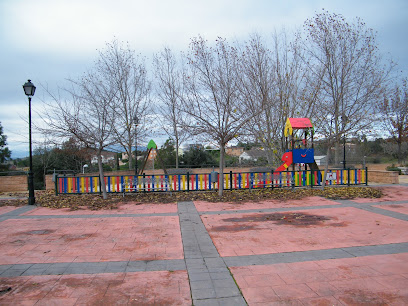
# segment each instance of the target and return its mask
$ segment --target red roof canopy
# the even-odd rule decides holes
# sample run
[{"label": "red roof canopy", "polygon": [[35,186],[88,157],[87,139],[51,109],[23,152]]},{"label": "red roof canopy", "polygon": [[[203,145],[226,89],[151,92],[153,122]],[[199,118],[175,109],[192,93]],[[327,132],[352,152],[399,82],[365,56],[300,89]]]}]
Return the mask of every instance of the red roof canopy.
[{"label": "red roof canopy", "polygon": [[287,138],[289,135],[293,135],[293,129],[301,129],[312,128],[313,130],[313,126],[309,118],[287,118],[285,125],[284,133]]},{"label": "red roof canopy", "polygon": [[290,120],[290,124],[292,128],[292,129],[296,129],[309,128],[313,127],[313,126],[309,118],[288,118],[289,122]]}]

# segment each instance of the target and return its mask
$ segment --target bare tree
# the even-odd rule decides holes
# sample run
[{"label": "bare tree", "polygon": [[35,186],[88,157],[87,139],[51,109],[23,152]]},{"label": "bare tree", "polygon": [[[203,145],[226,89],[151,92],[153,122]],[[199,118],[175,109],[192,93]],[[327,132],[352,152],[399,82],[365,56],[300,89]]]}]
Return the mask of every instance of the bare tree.
[{"label": "bare tree", "polygon": [[[307,73],[300,56],[301,49],[297,41],[290,42],[287,34],[284,30],[280,33],[275,32],[272,38],[272,45],[270,49],[259,34],[254,34],[246,44],[240,62],[241,89],[243,99],[250,101],[253,106],[252,110],[259,114],[253,118],[249,126],[249,132],[253,133],[256,139],[263,144],[268,157],[268,162],[272,163],[273,159],[280,159],[284,146],[284,138],[283,134],[286,118],[291,117],[308,117],[313,111],[316,99],[316,95],[311,96],[306,93],[312,89],[308,85]],[[261,112],[257,112],[261,106],[265,109]]]},{"label": "bare tree", "polygon": [[370,29],[358,18],[352,23],[348,23],[343,16],[324,11],[305,22],[304,26],[307,37],[304,43],[307,57],[305,61],[307,68],[314,78],[314,86],[319,87],[320,103],[328,104],[324,107],[329,113],[319,119],[324,119],[319,128],[327,131],[329,124],[328,120],[333,120],[334,127],[333,132],[334,141],[336,146],[335,161],[338,165],[340,158],[340,140],[350,134],[361,132],[371,127],[375,119],[373,115],[375,105],[382,95],[387,85],[389,74],[392,68],[392,64],[384,64],[378,51],[375,33]]},{"label": "bare tree", "polygon": [[175,139],[176,159],[176,169],[179,165],[179,149],[182,143],[190,136],[187,129],[185,127],[187,118],[183,118],[185,123],[184,128],[181,124],[183,120],[180,104],[183,96],[183,77],[181,69],[178,65],[175,57],[171,50],[166,46],[160,53],[154,55],[153,62],[155,69],[155,76],[157,80],[157,96],[162,104],[157,108],[164,121],[160,120],[162,127],[169,137]]},{"label": "bare tree", "polygon": [[[402,82],[402,85],[397,85],[389,98],[385,96],[383,101],[378,104],[378,110],[381,115],[381,124],[385,131],[387,131],[391,137],[392,141],[397,145],[397,156],[399,164],[403,162],[405,155],[402,149],[403,143],[408,141],[408,81],[406,77]],[[387,146],[388,148],[393,146]]]},{"label": "bare tree", "polygon": [[236,48],[228,44],[224,39],[220,38],[216,40],[215,48],[208,46],[207,41],[201,37],[192,39],[190,46],[192,50],[187,54],[188,66],[184,74],[184,83],[186,94],[182,104],[182,110],[187,116],[191,116],[192,120],[188,125],[195,134],[205,135],[208,140],[214,141],[220,146],[220,161],[219,166],[220,170],[219,191],[219,195],[222,196],[224,185],[223,175],[224,165],[224,154],[226,144],[241,133],[243,127],[253,116],[248,112],[248,105],[242,102],[239,97],[239,93],[236,68],[238,57]]},{"label": "bare tree", "polygon": [[[276,151],[279,127],[279,123],[275,120],[278,115],[279,111],[276,106],[273,94],[273,89],[276,85],[276,81],[274,73],[275,69],[272,52],[266,46],[262,38],[259,34],[253,34],[249,40],[242,48],[240,55],[240,61],[238,61],[239,72],[237,76],[239,83],[240,96],[242,100],[248,102],[252,106],[248,109],[253,116],[246,128],[246,134],[251,135],[264,146],[267,154],[268,163],[272,164],[273,158],[273,152]],[[264,112],[258,112],[262,105],[265,105]]]},{"label": "bare tree", "polygon": [[[49,135],[64,140],[68,138],[73,137],[81,142],[88,148],[96,150],[97,155],[100,181],[104,183],[104,174],[102,162],[102,151],[116,142],[113,126],[111,122],[115,122],[114,101],[116,94],[116,89],[111,87],[109,83],[104,79],[104,75],[96,66],[94,70],[87,72],[83,77],[78,80],[70,80],[71,87],[62,89],[63,93],[67,94],[66,98],[54,94],[46,89],[51,98],[52,102],[46,103],[46,108],[44,118],[48,127],[43,130]],[[106,185],[101,183],[103,198],[107,199]]]},{"label": "bare tree", "polygon": [[133,169],[133,161],[132,148],[135,144],[136,132],[138,141],[142,139],[146,136],[148,122],[151,121],[145,118],[152,113],[151,103],[150,99],[151,83],[148,78],[144,60],[139,56],[128,46],[124,46],[115,39],[112,43],[108,43],[105,49],[100,52],[97,66],[103,76],[104,80],[108,82],[115,93],[114,98],[114,112],[116,113],[115,120],[112,124],[112,128],[115,133],[117,142],[121,145],[127,154],[129,159],[129,169]]}]

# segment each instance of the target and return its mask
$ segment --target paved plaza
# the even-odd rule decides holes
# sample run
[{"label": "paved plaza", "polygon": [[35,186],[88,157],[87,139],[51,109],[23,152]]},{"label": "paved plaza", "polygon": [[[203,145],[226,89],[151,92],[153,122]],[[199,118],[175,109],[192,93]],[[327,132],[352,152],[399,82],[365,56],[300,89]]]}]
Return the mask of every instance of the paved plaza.
[{"label": "paved plaza", "polygon": [[17,207],[0,207],[0,305],[276,305],[351,305],[374,304],[401,305],[408,304],[408,185],[381,186],[385,195],[379,199],[332,200],[312,196],[301,200],[251,202],[245,203],[214,203],[194,201],[165,204],[151,204],[123,203],[118,209],[93,211],[86,209],[74,211],[31,206]]}]

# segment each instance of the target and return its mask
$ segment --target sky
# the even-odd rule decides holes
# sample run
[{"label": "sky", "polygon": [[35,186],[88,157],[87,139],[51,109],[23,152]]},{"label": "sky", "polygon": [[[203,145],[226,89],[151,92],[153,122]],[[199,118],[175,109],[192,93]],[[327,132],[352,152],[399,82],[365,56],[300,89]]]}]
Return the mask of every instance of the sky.
[{"label": "sky", "polygon": [[[277,30],[284,28],[291,30],[300,29],[305,20],[312,17],[324,8],[332,13],[342,14],[348,21],[360,16],[368,27],[376,30],[380,52],[398,62],[398,69],[404,77],[408,77],[408,0],[402,0],[265,0],[74,0],[0,0],[0,122],[13,158],[28,156],[28,100],[23,91],[22,85],[30,78],[37,89],[35,95],[32,99],[33,111],[33,123],[40,122],[37,112],[46,97],[43,88],[47,86],[52,89],[62,86],[67,78],[76,78],[92,66],[98,55],[98,51],[114,39],[129,43],[130,47],[151,61],[152,55],[167,45],[176,51],[187,50],[190,39],[199,35],[203,36],[211,42],[219,36],[229,39],[246,39],[251,33],[256,32],[266,36]],[[35,143],[42,137],[35,132],[32,137]]]}]

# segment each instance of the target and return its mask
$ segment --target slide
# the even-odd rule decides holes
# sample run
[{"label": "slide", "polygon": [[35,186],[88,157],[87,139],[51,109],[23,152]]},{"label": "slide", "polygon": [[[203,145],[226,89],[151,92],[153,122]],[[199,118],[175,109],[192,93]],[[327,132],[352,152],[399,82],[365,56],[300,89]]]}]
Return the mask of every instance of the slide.
[{"label": "slide", "polygon": [[274,171],[275,172],[280,172],[284,171],[291,165],[293,161],[293,157],[292,152],[285,152],[283,155],[281,160],[285,162]]},{"label": "slide", "polygon": [[319,168],[315,160],[313,163],[307,163],[307,164],[312,171],[319,171]]}]

